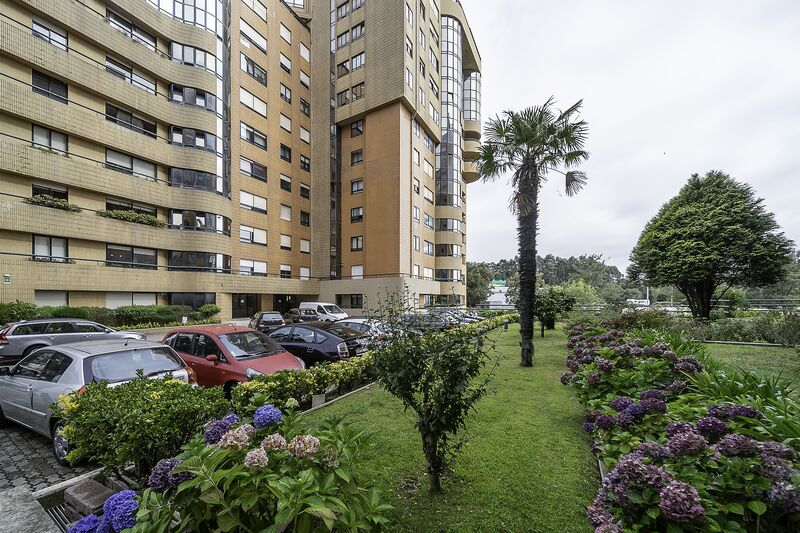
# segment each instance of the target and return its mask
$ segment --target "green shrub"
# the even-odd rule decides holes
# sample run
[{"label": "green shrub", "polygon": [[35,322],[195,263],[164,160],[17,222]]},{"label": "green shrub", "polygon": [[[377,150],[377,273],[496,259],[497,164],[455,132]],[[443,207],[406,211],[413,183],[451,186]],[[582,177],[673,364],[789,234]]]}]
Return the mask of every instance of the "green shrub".
[{"label": "green shrub", "polygon": [[112,387],[105,382],[89,384],[83,393],[73,393],[62,398],[54,413],[65,421],[64,434],[71,448],[67,459],[74,464],[83,459],[120,471],[130,463],[135,464],[138,476],[144,476],[161,459],[174,456],[209,420],[225,415],[230,408],[221,388],[200,388],[187,385],[172,379],[155,380],[139,377],[130,382]]},{"label": "green shrub", "polygon": [[33,304],[18,301],[10,303],[0,303],[0,324],[5,324],[10,322],[14,322],[22,320],[28,320],[40,317],[40,308]]},{"label": "green shrub", "polygon": [[173,307],[167,306],[152,305],[150,306],[126,306],[120,307],[115,310],[115,315],[120,326],[150,323],[161,324],[179,322],[180,318]]},{"label": "green shrub", "polygon": [[87,307],[79,307],[59,306],[52,308],[51,316],[54,318],[64,318],[87,319],[89,315]]},{"label": "green shrub", "polygon": [[200,307],[199,311],[200,315],[204,318],[209,318],[214,316],[220,313],[221,309],[218,305],[214,304],[205,304]]},{"label": "green shrub", "polygon": [[88,307],[87,310],[88,319],[95,322],[111,327],[117,326],[118,322],[114,310],[103,307]]},{"label": "green shrub", "polygon": [[53,208],[71,212],[80,212],[83,210],[76,205],[70,203],[66,200],[53,197],[49,195],[37,195],[30,198],[25,198],[23,201],[28,204]]},{"label": "green shrub", "polygon": [[166,223],[155,216],[130,210],[112,210],[108,211],[98,211],[97,215],[102,217],[131,222],[150,226],[158,228],[162,228],[166,227]]}]

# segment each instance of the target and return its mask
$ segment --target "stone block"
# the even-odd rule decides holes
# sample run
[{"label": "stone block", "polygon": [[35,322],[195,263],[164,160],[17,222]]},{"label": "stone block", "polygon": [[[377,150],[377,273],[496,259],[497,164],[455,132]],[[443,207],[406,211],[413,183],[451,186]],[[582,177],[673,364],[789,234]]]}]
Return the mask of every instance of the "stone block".
[{"label": "stone block", "polygon": [[95,480],[89,479],[67,488],[64,493],[64,499],[66,504],[83,516],[96,513],[102,510],[102,507],[107,498],[114,494],[112,490]]}]

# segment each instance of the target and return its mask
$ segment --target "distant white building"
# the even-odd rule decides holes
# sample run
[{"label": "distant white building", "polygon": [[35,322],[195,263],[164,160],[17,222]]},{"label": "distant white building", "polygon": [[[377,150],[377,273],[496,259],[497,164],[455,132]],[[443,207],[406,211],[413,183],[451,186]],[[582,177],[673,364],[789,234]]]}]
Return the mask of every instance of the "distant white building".
[{"label": "distant white building", "polygon": [[506,285],[504,280],[492,280],[492,291],[487,299],[480,307],[487,309],[513,309],[513,306],[507,302],[508,287]]}]

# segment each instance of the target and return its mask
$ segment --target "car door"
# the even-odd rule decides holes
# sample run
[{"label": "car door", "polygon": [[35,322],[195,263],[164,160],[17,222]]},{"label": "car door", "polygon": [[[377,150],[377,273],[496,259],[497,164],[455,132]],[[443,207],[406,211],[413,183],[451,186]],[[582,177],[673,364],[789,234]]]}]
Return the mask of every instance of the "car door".
[{"label": "car door", "polygon": [[75,325],[73,322],[65,321],[55,321],[49,323],[45,332],[45,337],[50,345],[56,345],[80,341],[82,335],[75,330]]},{"label": "car door", "polygon": [[62,383],[62,378],[74,362],[70,356],[53,349],[53,354],[39,378],[32,391],[31,406],[31,416],[32,420],[31,427],[38,432],[49,436],[50,426],[51,404],[58,401],[59,396],[73,391],[78,388],[76,383]]},{"label": "car door", "polygon": [[33,411],[32,399],[36,388],[44,371],[54,352],[50,349],[39,349],[25,358],[12,368],[9,376],[5,376],[1,382],[3,386],[0,392],[0,403],[5,417],[31,428],[35,428],[37,418]]},{"label": "car door", "polygon": [[196,372],[196,376],[201,385],[200,377],[197,373],[197,362],[194,353],[194,334],[189,332],[181,332],[171,335],[165,342],[172,347],[182,360]]},{"label": "car door", "polygon": [[[222,385],[229,381],[231,376],[227,359],[217,343],[211,336],[204,334],[196,334],[194,349],[192,368],[195,369],[199,383],[206,386]],[[206,358],[211,355],[215,355],[218,359],[217,365]]]},{"label": "car door", "polygon": [[89,322],[79,322],[75,324],[81,341],[98,340],[105,338],[108,334],[107,329],[97,324]]},{"label": "car door", "polygon": [[297,326],[292,331],[291,343],[295,347],[295,351],[288,350],[302,359],[308,365],[321,361],[326,359],[321,351],[315,331],[307,327]]},{"label": "car door", "polygon": [[294,355],[298,355],[295,352],[298,348],[293,341],[292,332],[293,326],[286,326],[279,328],[269,334],[269,337],[285,349]]}]

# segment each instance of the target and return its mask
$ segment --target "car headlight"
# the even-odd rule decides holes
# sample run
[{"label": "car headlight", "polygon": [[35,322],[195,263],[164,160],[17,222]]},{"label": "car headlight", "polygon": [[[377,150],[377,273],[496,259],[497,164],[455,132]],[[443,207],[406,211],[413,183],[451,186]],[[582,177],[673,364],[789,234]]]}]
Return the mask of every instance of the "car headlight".
[{"label": "car headlight", "polygon": [[257,376],[262,375],[264,374],[252,368],[248,368],[246,372],[246,377],[247,375],[248,379],[252,379]]}]

